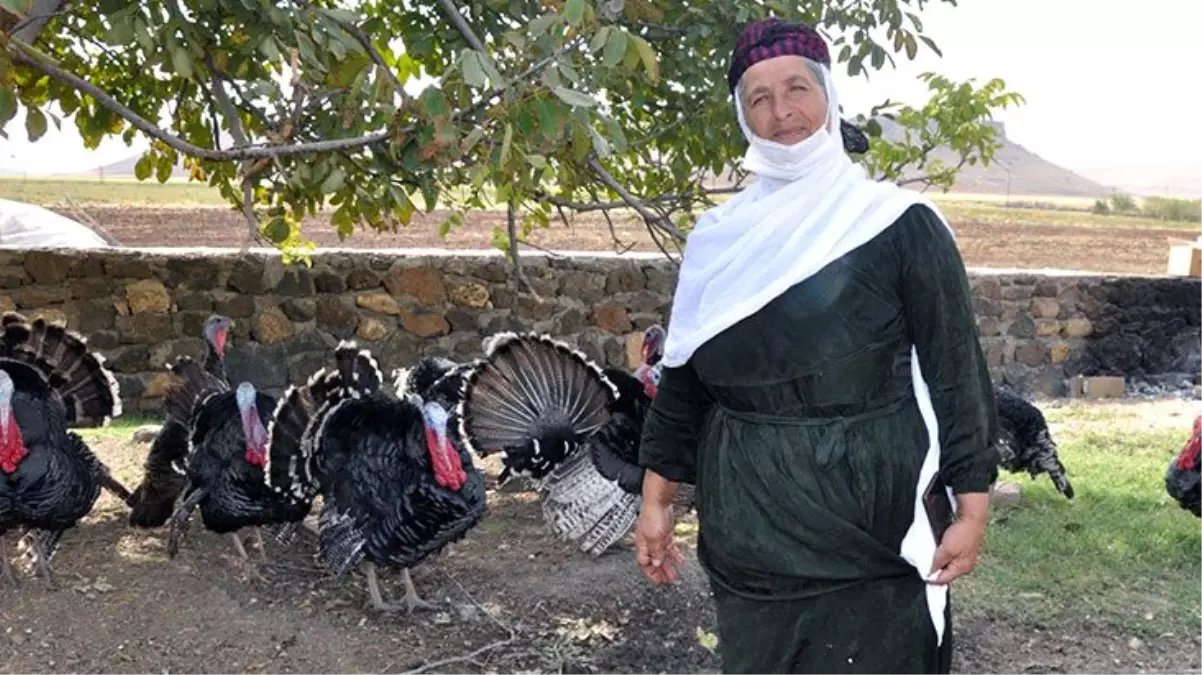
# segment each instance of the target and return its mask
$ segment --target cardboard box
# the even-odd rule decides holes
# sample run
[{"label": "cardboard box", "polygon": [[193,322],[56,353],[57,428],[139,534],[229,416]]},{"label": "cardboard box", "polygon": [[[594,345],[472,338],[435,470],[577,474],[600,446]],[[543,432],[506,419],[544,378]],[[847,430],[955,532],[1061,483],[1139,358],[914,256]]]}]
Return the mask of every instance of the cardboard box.
[{"label": "cardboard box", "polygon": [[1092,400],[1107,398],[1123,398],[1125,394],[1125,378],[1120,376],[1095,376],[1089,377],[1080,375],[1071,380],[1069,389],[1071,397]]},{"label": "cardboard box", "polygon": [[1169,252],[1167,270],[1168,275],[1197,277],[1202,276],[1202,236],[1198,241],[1171,243]]}]

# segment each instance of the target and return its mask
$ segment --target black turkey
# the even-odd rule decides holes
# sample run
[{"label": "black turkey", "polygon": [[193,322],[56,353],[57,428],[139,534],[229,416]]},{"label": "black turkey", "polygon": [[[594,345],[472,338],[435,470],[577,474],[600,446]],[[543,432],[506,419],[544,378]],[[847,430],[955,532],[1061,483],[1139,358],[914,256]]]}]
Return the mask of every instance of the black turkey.
[{"label": "black turkey", "polygon": [[[129,525],[148,529],[165,525],[174,510],[176,502],[187,482],[183,464],[188,451],[188,427],[191,417],[177,418],[169,411],[149,450],[144,466],[144,477],[135,489],[130,502]],[[228,384],[224,359],[226,345],[233,321],[220,315],[211,315],[203,326],[203,335],[206,345],[204,369],[215,378]]]},{"label": "black turkey", "polygon": [[274,398],[257,390],[249,382],[241,382],[235,390],[187,356],[182,356],[172,368],[173,379],[166,394],[167,413],[178,419],[188,418],[188,451],[182,465],[188,481],[180,504],[171,518],[167,551],[172,558],[177,554],[181,529],[193,511],[199,507],[204,528],[212,532],[231,535],[239,562],[251,576],[259,576],[237,533],[244,528],[253,528],[260,550],[260,559],[267,560],[260,527],[301,522],[309,511],[308,506],[282,498],[268,485],[266,474],[269,441],[267,427],[276,406]]},{"label": "black turkey", "polygon": [[1000,466],[1010,472],[1026,471],[1033,478],[1042,473],[1047,473],[1056,488],[1070,501],[1074,500],[1075,494],[1064,467],[1058,456],[1057,447],[1051,436],[1044,416],[1038,408],[1019,396],[1004,389],[997,389],[996,394],[999,427],[998,446],[1000,457]]},{"label": "black turkey", "polygon": [[108,489],[127,503],[130,495],[71,428],[102,426],[122,413],[119,391],[101,356],[89,350],[84,339],[61,324],[39,318],[30,323],[20,314],[9,312],[0,317],[0,515],[0,578],[9,583],[15,582],[5,551],[5,533],[15,528],[24,528],[27,533],[23,540],[48,584],[55,585],[50,563],[63,533],[91,511],[102,489]]},{"label": "black turkey", "polygon": [[643,423],[658,382],[658,366],[662,348],[662,329],[655,325],[644,335],[643,362],[633,375],[614,368],[603,369],[582,353],[550,337],[536,334],[501,333],[487,340],[487,355],[468,372],[459,408],[460,434],[468,448],[483,457],[500,451],[502,458],[501,482],[513,475],[525,475],[537,480],[545,520],[554,535],[577,542],[581,550],[597,556],[626,535],[638,516],[644,470],[637,463]]},{"label": "black turkey", "polygon": [[1192,435],[1180,452],[1170,463],[1165,473],[1165,486],[1168,493],[1183,509],[1191,512],[1196,516],[1202,517],[1202,456],[1202,415],[1195,418]]},{"label": "black turkey", "polygon": [[[408,570],[463,536],[478,523],[487,508],[483,477],[472,463],[470,455],[452,442],[446,409],[436,400],[425,401],[411,390],[400,400],[382,392],[382,376],[370,353],[344,341],[335,352],[336,371],[318,371],[304,387],[289,388],[276,414],[272,429],[270,483],[279,494],[303,504],[322,496],[322,510],[319,522],[319,557],[339,578],[362,563],[366,573],[371,606],[383,612],[402,609],[385,602],[379,590],[376,566],[403,568],[404,608],[408,611],[432,606],[419,598]],[[441,378],[436,377],[415,388],[431,389]]]}]

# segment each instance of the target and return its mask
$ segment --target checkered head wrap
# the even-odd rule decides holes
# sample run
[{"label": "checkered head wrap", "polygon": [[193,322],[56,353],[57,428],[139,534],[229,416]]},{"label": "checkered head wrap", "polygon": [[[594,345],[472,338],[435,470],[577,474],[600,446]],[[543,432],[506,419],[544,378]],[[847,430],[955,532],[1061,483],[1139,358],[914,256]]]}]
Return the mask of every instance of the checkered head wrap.
[{"label": "checkered head wrap", "polygon": [[[777,17],[770,17],[747,25],[738,39],[730,61],[727,84],[734,95],[739,80],[747,69],[761,61],[781,56],[792,55],[800,56],[822,65],[829,70],[831,62],[828,46],[820,34],[813,28],[801,22],[783,20]],[[863,132],[845,120],[840,120],[840,128],[845,149],[853,153],[865,153],[868,148],[868,141]]]}]

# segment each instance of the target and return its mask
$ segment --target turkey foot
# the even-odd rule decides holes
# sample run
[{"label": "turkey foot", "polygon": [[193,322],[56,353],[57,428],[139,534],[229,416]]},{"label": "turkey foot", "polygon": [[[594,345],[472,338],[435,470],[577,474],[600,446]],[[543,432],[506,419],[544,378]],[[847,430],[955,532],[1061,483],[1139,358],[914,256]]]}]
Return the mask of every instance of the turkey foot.
[{"label": "turkey foot", "polygon": [[35,563],[39,573],[44,577],[47,587],[51,590],[57,590],[58,586],[49,564],[47,555],[44,548],[40,537],[33,536],[29,538],[31,546],[35,554]]},{"label": "turkey foot", "polygon": [[259,550],[259,554],[260,562],[265,564],[269,562],[266,553],[266,549],[261,527],[254,527],[254,535],[256,540],[256,544]]},{"label": "turkey foot", "polygon": [[238,556],[227,556],[233,558],[235,563],[242,571],[248,580],[266,581],[259,572],[257,564],[251,560],[237,532],[232,532],[231,536],[233,539],[235,548],[237,552]]},{"label": "turkey foot", "polygon": [[375,565],[369,562],[366,566],[366,571],[369,595],[372,607],[378,611],[385,612],[399,612],[403,610],[409,615],[416,609],[424,609],[431,610],[437,607],[433,604],[422,600],[417,594],[409,573],[408,569],[403,570],[402,574],[406,591],[403,600],[404,605],[393,605],[384,602],[379,588]]},{"label": "turkey foot", "polygon": [[7,554],[7,543],[5,535],[0,534],[0,586],[9,587],[14,589],[18,587],[18,583],[13,573]]}]

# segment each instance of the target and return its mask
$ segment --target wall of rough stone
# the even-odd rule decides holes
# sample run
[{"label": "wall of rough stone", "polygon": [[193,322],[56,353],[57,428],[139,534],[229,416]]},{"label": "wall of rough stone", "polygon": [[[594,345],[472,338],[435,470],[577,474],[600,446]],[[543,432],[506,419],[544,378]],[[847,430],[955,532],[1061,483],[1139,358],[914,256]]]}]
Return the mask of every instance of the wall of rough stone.
[{"label": "wall of rough stone", "polygon": [[[531,329],[555,334],[607,365],[629,365],[641,329],[668,316],[675,271],[670,263],[654,257],[525,257],[524,267],[539,297],[516,293],[505,261],[497,255],[417,252],[327,252],[313,256],[313,267],[286,266],[266,253],[155,251],[0,251],[0,311],[14,308],[31,316],[65,319],[109,359],[129,410],[157,410],[161,403],[163,365],[182,353],[202,357],[201,325],[213,311],[235,319],[234,335],[227,356],[229,372],[275,394],[329,362],[330,351],[340,339],[354,338],[371,347],[387,372],[426,354],[465,359],[479,355],[482,338],[497,331]],[[1122,374],[1137,380],[1190,380],[1202,369],[1199,355],[1201,290],[1197,279],[1056,276],[972,271],[974,300],[982,342],[996,380],[1033,394],[1064,395],[1066,378],[1079,374]]]}]

